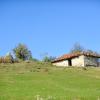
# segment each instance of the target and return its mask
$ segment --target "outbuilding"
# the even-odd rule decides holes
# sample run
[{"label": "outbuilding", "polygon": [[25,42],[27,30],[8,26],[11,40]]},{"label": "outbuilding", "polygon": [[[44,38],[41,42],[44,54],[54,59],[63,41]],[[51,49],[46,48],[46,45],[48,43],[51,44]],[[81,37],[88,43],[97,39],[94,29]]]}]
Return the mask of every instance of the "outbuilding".
[{"label": "outbuilding", "polygon": [[100,55],[92,53],[84,52],[79,52],[81,53],[77,53],[65,54],[59,57],[53,61],[52,62],[53,65],[60,66],[66,66],[64,67],[71,66],[75,66],[82,67],[89,66],[93,66],[98,67],[99,65],[99,61]]}]

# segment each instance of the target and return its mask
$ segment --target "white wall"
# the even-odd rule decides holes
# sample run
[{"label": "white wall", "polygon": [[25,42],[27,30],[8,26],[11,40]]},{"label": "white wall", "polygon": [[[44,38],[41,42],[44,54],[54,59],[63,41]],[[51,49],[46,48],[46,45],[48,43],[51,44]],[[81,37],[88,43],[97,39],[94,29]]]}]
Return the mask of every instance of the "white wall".
[{"label": "white wall", "polygon": [[73,58],[72,61],[72,66],[78,66],[79,67],[84,66],[84,55],[81,55],[81,56]]},{"label": "white wall", "polygon": [[[82,55],[83,56],[76,57],[71,60],[72,64],[72,66],[80,66],[78,67],[83,66],[84,66],[84,56]],[[70,66],[68,64],[68,60],[63,60],[65,61],[61,61],[53,63],[53,65],[60,66],[65,66],[63,67]]]},{"label": "white wall", "polygon": [[62,61],[61,61],[53,63],[53,65],[60,66],[64,66],[64,67],[68,66],[68,61],[66,60]]}]

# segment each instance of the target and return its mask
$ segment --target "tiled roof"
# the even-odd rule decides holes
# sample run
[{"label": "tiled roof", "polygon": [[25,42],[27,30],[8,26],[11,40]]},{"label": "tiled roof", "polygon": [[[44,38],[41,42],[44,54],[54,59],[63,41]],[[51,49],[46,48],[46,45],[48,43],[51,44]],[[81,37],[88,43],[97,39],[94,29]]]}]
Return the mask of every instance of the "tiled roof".
[{"label": "tiled roof", "polygon": [[54,62],[63,61],[61,60],[71,59],[77,57],[81,55],[83,55],[91,57],[95,57],[100,58],[100,55],[86,52],[80,52],[82,53],[77,53],[65,54],[59,57],[53,61],[52,60],[52,64]]}]

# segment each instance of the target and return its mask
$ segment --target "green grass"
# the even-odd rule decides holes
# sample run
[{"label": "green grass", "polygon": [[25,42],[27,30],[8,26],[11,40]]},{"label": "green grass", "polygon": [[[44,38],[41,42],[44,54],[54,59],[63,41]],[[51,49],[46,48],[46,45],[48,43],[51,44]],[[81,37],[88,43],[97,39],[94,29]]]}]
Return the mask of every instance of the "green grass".
[{"label": "green grass", "polygon": [[23,62],[25,63],[11,64],[0,64],[0,100],[38,100],[38,98],[40,98],[39,100],[100,100],[100,68],[87,68],[87,70],[85,70],[81,68],[62,68],[60,67],[58,68],[49,64],[41,63],[37,62],[27,63]]}]

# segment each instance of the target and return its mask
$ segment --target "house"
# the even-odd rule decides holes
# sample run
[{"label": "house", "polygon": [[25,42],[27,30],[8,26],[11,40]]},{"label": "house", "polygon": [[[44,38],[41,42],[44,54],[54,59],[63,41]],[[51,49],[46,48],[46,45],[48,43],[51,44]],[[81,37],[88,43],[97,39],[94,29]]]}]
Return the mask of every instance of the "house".
[{"label": "house", "polygon": [[92,53],[85,52],[81,52],[79,53],[65,54],[60,57],[59,57],[53,61],[52,62],[53,65],[60,66],[66,66],[64,67],[69,66],[77,66],[81,67],[88,66],[95,66],[95,67],[99,66],[99,61],[100,55]]}]

